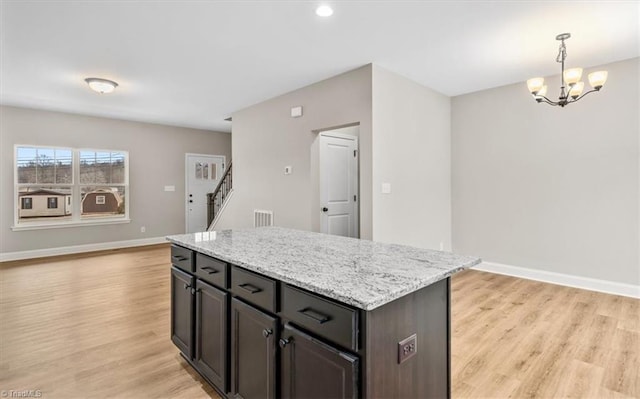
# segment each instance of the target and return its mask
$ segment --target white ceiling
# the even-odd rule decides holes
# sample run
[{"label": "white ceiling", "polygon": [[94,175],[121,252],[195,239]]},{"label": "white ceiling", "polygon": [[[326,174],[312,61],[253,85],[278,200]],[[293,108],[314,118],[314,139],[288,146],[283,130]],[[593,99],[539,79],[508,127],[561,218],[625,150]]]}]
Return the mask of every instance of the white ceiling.
[{"label": "white ceiling", "polygon": [[[571,32],[572,38],[567,42],[569,66],[592,66],[638,56],[640,52],[639,34],[640,2],[636,1],[328,1],[336,11],[331,18],[320,18],[313,12],[319,1],[33,1],[1,1],[0,103],[230,132],[231,123],[222,121],[236,110],[372,62],[450,96],[523,81],[532,76],[558,74],[556,33]],[[101,76],[121,83],[113,94],[100,95],[89,90],[83,78]]]}]

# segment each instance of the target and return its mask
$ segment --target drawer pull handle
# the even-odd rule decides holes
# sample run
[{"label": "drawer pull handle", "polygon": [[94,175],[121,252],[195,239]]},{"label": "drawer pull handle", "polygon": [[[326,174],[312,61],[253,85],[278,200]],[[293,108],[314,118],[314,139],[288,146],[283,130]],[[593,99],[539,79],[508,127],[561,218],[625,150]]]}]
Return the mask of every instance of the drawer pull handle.
[{"label": "drawer pull handle", "polygon": [[173,258],[172,259],[179,262],[182,261],[184,261],[188,259],[187,257],[175,255],[171,257]]},{"label": "drawer pull handle", "polygon": [[201,270],[203,270],[207,272],[209,274],[214,274],[219,272],[219,271],[211,267],[202,267]]},{"label": "drawer pull handle", "polygon": [[259,288],[247,283],[243,284],[238,285],[238,287],[252,294],[254,294],[262,291],[263,290]]},{"label": "drawer pull handle", "polygon": [[298,310],[298,312],[307,317],[319,323],[320,324],[322,324],[330,320],[331,320],[330,316],[325,315],[314,310],[309,308],[305,308],[301,310]]}]

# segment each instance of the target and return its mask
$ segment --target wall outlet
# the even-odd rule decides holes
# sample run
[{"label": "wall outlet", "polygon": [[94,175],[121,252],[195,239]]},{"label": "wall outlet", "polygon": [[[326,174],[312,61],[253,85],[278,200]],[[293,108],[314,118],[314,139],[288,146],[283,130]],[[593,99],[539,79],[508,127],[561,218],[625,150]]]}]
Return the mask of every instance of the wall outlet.
[{"label": "wall outlet", "polygon": [[146,227],[145,226],[141,226],[140,228],[140,232],[143,233],[147,232],[146,231]]},{"label": "wall outlet", "polygon": [[164,191],[167,192],[174,192],[175,190],[175,186],[171,185],[167,185],[169,186],[164,186]]},{"label": "wall outlet", "polygon": [[382,183],[381,186],[381,193],[384,194],[390,194],[391,192],[391,183]]},{"label": "wall outlet", "polygon": [[414,334],[398,342],[398,364],[400,364],[407,360],[413,356],[417,353],[417,336],[418,335]]}]

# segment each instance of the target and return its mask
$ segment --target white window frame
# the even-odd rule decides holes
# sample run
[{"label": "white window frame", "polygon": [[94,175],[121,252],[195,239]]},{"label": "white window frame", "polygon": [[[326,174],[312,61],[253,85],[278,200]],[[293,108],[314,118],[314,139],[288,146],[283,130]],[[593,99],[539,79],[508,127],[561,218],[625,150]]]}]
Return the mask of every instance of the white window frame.
[{"label": "white window frame", "polygon": [[[14,147],[14,158],[13,162],[14,176],[14,222],[11,228],[13,231],[30,230],[102,225],[119,224],[130,223],[130,198],[129,175],[129,152],[124,150],[80,148],[76,148],[64,146],[51,146],[27,144],[16,144]],[[97,218],[83,219],[81,213],[81,187],[93,185],[91,184],[80,184],[80,151],[103,152],[114,152],[123,153],[125,157],[124,165],[125,169],[124,178],[124,184],[107,184],[113,186],[124,187],[125,214],[116,216],[108,216]],[[32,184],[18,183],[17,151],[19,147],[70,150],[72,151],[72,183],[57,184],[39,183]],[[54,221],[48,220],[24,221],[19,221],[19,209],[21,205],[18,193],[19,193],[19,188],[27,185],[36,186],[53,186],[57,185],[71,188],[71,192],[72,210],[71,219]]]}]

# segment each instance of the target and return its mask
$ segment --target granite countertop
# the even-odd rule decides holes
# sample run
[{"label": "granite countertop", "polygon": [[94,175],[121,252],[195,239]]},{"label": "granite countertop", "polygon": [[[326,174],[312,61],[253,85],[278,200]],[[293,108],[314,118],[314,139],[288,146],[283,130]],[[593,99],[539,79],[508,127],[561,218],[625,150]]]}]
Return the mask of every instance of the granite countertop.
[{"label": "granite countertop", "polygon": [[457,272],[480,263],[481,258],[457,255],[447,252],[423,249],[402,245],[389,244],[277,227],[262,227],[253,229],[227,230],[208,233],[201,233],[167,236],[169,241],[255,272],[368,311],[443,279]]}]

